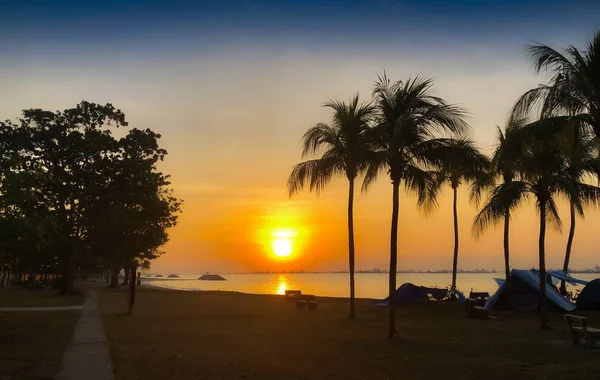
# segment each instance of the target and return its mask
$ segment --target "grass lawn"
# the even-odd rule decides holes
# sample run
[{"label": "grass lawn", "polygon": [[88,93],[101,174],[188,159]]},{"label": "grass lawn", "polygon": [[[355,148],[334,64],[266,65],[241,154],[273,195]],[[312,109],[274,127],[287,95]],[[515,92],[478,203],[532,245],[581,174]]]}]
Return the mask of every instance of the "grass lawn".
[{"label": "grass lawn", "polygon": [[75,324],[81,312],[69,311],[44,311],[42,312],[0,312],[0,379],[7,380],[27,379],[32,380],[53,379],[60,367],[63,356],[72,335]]},{"label": "grass lawn", "polygon": [[41,307],[52,306],[67,306],[82,305],[84,301],[85,297],[78,295],[57,295],[58,290],[30,290],[17,286],[9,288],[0,288],[0,307],[24,307],[37,306]]},{"label": "grass lawn", "polygon": [[[227,292],[179,292],[141,287],[138,292],[133,316],[126,316],[126,290],[97,289],[117,380],[211,379],[451,379],[593,379],[600,374],[600,357],[598,353],[568,343],[561,313],[551,314],[553,331],[539,331],[538,314],[494,312],[498,319],[483,320],[469,319],[458,304],[416,304],[399,308],[398,317],[400,340],[387,339],[387,309],[373,306],[370,300],[358,300],[358,320],[347,320],[347,300],[321,297],[318,310],[297,310],[280,296],[249,295]],[[600,313],[589,314],[591,325],[600,326]]]},{"label": "grass lawn", "polygon": [[[76,323],[80,315],[79,311],[46,311],[4,312],[0,311],[0,380],[32,379],[53,379],[60,367],[62,359],[72,335]],[[56,290],[39,290],[31,291],[20,287],[0,288],[0,307],[61,306],[81,305],[84,300],[84,296],[58,296]]]}]

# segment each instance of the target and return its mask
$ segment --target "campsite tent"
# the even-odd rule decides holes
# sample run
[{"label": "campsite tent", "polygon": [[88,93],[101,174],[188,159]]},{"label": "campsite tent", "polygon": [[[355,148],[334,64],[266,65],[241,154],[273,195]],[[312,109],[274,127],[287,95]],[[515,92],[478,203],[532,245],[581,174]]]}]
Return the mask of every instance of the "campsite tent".
[{"label": "campsite tent", "polygon": [[[522,311],[532,311],[538,309],[539,305],[539,275],[531,270],[516,270],[512,269],[510,276],[511,289],[507,289],[507,285],[504,281],[499,287],[495,294],[491,296],[485,304],[485,308],[515,309]],[[577,306],[564,298],[553,285],[547,283],[546,292],[546,296],[550,303],[566,311],[573,311]],[[510,298],[508,296],[510,291]]]},{"label": "campsite tent", "polygon": [[577,307],[583,309],[600,309],[600,279],[595,279],[588,283],[583,289],[577,298]]},{"label": "campsite tent", "polygon": [[[394,295],[396,304],[400,304],[421,301],[427,301],[431,298],[438,299],[442,299],[448,295],[448,290],[446,289],[430,288],[422,286],[418,286],[411,283],[404,283],[395,291]],[[376,303],[379,306],[389,306],[389,297],[384,300]]]}]

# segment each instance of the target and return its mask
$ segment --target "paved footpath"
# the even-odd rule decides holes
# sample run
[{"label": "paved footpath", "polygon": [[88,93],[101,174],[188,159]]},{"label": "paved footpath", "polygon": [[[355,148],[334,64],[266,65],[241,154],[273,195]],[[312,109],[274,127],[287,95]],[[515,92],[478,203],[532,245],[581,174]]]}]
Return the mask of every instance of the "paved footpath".
[{"label": "paved footpath", "polygon": [[53,306],[49,307],[0,307],[0,311],[4,312],[31,311],[78,311],[84,308],[81,306]]},{"label": "paved footpath", "polygon": [[112,368],[102,321],[99,311],[96,293],[90,290],[83,307],[82,314],[74,332],[72,339],[63,359],[62,366],[57,377],[58,380],[113,380]]}]

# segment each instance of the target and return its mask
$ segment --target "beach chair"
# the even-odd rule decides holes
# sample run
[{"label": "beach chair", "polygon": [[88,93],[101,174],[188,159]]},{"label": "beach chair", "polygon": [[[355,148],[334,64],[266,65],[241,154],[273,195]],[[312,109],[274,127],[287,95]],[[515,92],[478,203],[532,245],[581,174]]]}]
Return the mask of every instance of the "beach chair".
[{"label": "beach chair", "polygon": [[581,341],[582,337],[586,343],[589,348],[595,348],[596,342],[600,341],[600,329],[587,326],[587,317],[585,317],[569,314],[565,314],[565,320],[569,334],[574,345],[578,345]]}]

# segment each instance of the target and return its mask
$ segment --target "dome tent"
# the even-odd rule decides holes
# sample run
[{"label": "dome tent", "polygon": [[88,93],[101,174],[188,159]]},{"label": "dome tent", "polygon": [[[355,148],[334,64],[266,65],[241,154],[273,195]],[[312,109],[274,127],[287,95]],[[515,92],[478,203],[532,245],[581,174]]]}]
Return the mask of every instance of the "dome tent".
[{"label": "dome tent", "polygon": [[[431,288],[422,286],[418,286],[411,283],[404,283],[395,291],[394,296],[395,304],[400,304],[423,301],[428,301],[432,299],[440,300],[444,298],[448,295],[448,289]],[[389,306],[389,296],[385,299],[376,303],[377,306]]]},{"label": "dome tent", "polygon": [[577,307],[581,309],[600,309],[600,277],[599,279],[595,279],[588,283],[582,290],[577,298]]}]

